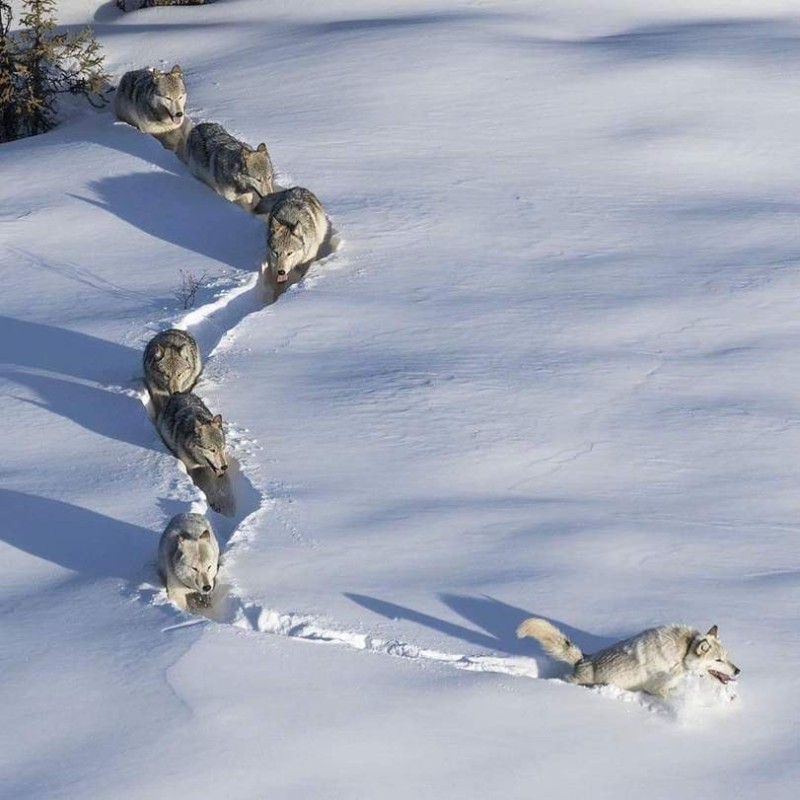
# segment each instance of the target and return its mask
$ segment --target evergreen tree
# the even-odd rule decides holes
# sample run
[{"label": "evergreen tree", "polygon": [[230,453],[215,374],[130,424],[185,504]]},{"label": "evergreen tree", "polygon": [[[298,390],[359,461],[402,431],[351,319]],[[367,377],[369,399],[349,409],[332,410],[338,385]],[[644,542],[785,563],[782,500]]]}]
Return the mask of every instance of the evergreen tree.
[{"label": "evergreen tree", "polygon": [[107,79],[103,71],[99,45],[88,27],[77,33],[56,32],[56,0],[22,0],[21,31],[10,33],[11,9],[7,0],[0,0],[0,142],[45,132],[55,126],[58,96],[64,94],[83,95],[93,105],[99,106],[105,104],[104,89]]}]

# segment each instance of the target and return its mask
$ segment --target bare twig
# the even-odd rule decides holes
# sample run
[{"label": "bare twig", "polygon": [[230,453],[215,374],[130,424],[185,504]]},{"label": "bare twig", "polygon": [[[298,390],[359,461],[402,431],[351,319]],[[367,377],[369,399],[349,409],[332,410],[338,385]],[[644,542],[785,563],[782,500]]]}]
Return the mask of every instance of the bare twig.
[{"label": "bare twig", "polygon": [[207,273],[203,273],[199,276],[191,272],[180,270],[181,281],[180,286],[176,289],[175,294],[176,299],[182,304],[183,309],[187,310],[192,308],[196,301],[197,292],[202,288],[206,281],[207,277]]}]

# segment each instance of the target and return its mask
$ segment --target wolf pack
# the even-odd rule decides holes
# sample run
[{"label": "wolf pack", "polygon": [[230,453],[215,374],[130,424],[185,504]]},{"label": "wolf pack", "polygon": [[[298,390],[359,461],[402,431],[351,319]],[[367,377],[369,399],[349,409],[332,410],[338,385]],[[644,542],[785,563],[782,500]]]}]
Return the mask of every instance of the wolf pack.
[{"label": "wolf pack", "polygon": [[[192,123],[185,113],[186,90],[180,65],[166,71],[150,68],[127,72],[119,82],[113,106],[118,118],[155,137],[185,163],[190,173],[222,196],[265,222],[267,245],[260,273],[277,297],[281,290],[300,277],[317,256],[330,232],[329,221],[317,197],[307,188],[297,187],[276,190],[272,163],[265,142],[251,148],[215,122]],[[545,619],[532,617],[519,624],[516,635],[536,639],[548,655],[569,665],[567,681],[584,686],[608,685],[665,698],[672,694],[687,675],[700,675],[725,686],[740,674],[720,640],[716,624],[705,633],[686,625],[661,625],[592,654],[585,654],[562,631]],[[197,342],[186,330],[170,329],[158,333],[144,348],[144,381],[151,400],[156,426],[166,446],[186,467],[190,474],[204,474],[212,480],[224,480],[228,467],[222,416],[212,413],[193,390],[203,367]],[[207,516],[185,512],[172,518],[161,537],[158,553],[159,572],[170,600],[183,610],[197,610],[212,603],[219,564],[220,548]]]},{"label": "wolf pack", "polygon": [[[303,276],[309,265],[317,258],[330,233],[330,223],[317,196],[304,187],[277,188],[267,146],[263,142],[253,147],[239,140],[217,122],[194,122],[186,115],[186,89],[182,68],[177,64],[167,71],[150,67],[126,72],[117,84],[113,105],[117,118],[158,139],[164,147],[174,152],[193,176],[222,196],[264,221],[266,245],[260,274],[275,299],[285,287]],[[197,341],[188,331],[172,328],[157,333],[146,345],[143,355],[144,380],[156,428],[167,448],[183,463],[196,484],[205,490],[210,507],[225,514],[232,510],[220,508],[217,492],[209,490],[226,481],[229,467],[222,416],[211,412],[202,399],[193,391],[202,371],[202,358]],[[210,521],[204,514],[184,513],[176,515],[163,531],[158,550],[158,569],[170,600],[183,610],[198,610],[211,604],[219,565],[220,549]]]}]

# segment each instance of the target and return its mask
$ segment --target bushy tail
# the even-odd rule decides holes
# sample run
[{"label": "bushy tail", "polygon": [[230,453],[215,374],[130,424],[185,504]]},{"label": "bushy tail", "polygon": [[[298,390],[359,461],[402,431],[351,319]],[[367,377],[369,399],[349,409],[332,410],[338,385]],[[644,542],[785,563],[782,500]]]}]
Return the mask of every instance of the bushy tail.
[{"label": "bushy tail", "polygon": [[517,638],[531,637],[536,639],[547,653],[554,658],[574,666],[583,658],[583,653],[575,644],[571,642],[565,634],[545,619],[531,617],[525,620],[517,628]]}]

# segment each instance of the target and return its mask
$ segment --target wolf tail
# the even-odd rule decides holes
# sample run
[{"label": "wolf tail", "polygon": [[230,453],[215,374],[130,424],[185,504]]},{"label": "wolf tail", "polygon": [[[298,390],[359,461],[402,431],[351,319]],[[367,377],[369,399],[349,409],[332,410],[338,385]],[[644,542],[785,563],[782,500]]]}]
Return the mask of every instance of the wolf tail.
[{"label": "wolf tail", "polygon": [[522,622],[517,629],[518,638],[530,637],[536,639],[550,656],[573,666],[583,659],[583,653],[563,632],[544,619],[531,617]]}]

